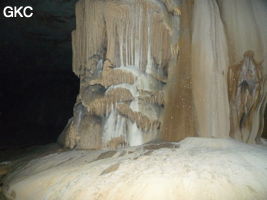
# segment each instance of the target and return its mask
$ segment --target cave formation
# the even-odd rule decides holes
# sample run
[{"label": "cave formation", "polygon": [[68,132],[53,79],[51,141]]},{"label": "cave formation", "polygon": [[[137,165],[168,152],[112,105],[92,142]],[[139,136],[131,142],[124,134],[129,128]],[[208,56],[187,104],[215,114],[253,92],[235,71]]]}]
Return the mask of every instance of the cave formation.
[{"label": "cave formation", "polygon": [[170,141],[177,141],[191,136],[225,138],[232,137],[247,143],[253,143],[260,142],[264,124],[265,97],[266,51],[266,13],[261,1],[252,2],[250,6],[250,1],[191,1],[166,0],[158,1],[126,1],[122,0],[112,1],[98,1],[80,0],[76,6],[76,29],[72,33],[73,59],[73,71],[80,79],[80,90],[74,109],[74,115],[59,138],[59,143],[70,148],[90,149],[111,148],[140,145],[149,142],[161,140]]},{"label": "cave formation", "polygon": [[264,114],[266,105],[267,9],[266,1],[261,0],[79,0],[76,5],[76,28],[72,33],[73,71],[80,80],[80,90],[73,109],[73,115],[57,140],[61,147],[48,146],[46,151],[5,165],[6,175],[0,188],[6,198],[14,200],[42,200],[82,200],[86,199],[113,200],[129,199],[148,200],[206,199],[221,200],[247,200],[254,199],[265,200],[267,196],[267,141],[261,137],[264,126]]}]

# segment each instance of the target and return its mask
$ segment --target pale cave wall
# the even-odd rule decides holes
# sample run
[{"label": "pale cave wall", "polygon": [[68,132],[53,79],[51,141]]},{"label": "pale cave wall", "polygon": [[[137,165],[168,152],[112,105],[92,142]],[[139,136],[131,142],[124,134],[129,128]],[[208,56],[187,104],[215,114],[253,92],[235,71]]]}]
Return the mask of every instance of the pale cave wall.
[{"label": "pale cave wall", "polygon": [[261,62],[266,58],[267,50],[267,12],[266,3],[262,0],[233,0],[194,0],[135,0],[131,1],[121,0],[112,1],[80,0],[76,6],[76,30],[72,32],[73,48],[73,71],[80,79],[80,91],[74,109],[74,115],[59,138],[59,142],[67,147],[92,149],[101,148],[114,148],[127,145],[133,146],[160,139],[171,141],[176,141],[189,136],[212,137],[232,137],[250,143],[259,142],[263,127],[263,118],[266,100],[265,76],[267,71],[266,62]]},{"label": "pale cave wall", "polygon": [[227,74],[227,68],[229,64],[228,60],[226,38],[224,31],[223,24],[220,17],[220,12],[216,1],[210,0],[194,1],[193,17],[192,44],[192,89],[197,121],[197,132],[199,136],[228,137],[230,128],[229,115],[229,109],[226,78]]},{"label": "pale cave wall", "polygon": [[228,80],[229,96],[231,115],[230,121],[231,123],[231,128],[230,135],[233,137],[248,143],[255,143],[255,140],[259,141],[264,125],[264,115],[266,100],[266,75],[267,65],[266,61],[267,55],[267,2],[259,0],[253,1],[246,0],[244,1],[235,0],[233,1],[228,0],[224,1],[220,1],[220,6],[222,19],[225,25],[225,30],[227,38],[229,61],[230,66],[228,69]]}]

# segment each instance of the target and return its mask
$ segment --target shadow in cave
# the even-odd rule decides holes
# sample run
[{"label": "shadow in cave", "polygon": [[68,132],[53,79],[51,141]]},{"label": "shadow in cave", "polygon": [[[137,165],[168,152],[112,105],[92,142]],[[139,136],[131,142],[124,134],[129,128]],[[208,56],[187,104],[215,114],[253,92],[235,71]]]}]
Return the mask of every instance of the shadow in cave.
[{"label": "shadow in cave", "polygon": [[58,136],[64,128],[68,120],[72,115],[72,110],[78,90],[78,81],[74,75],[70,72],[55,71],[51,72],[29,71],[18,72],[10,74],[9,73],[1,74],[1,118],[0,122],[1,130],[1,135],[0,148],[5,148],[15,146],[24,146],[44,144],[55,142]]},{"label": "shadow in cave", "polygon": [[262,135],[263,138],[267,139],[267,107],[265,108],[264,119],[264,127]]},{"label": "shadow in cave", "polygon": [[[0,74],[0,149],[17,148],[35,145],[39,145],[56,142],[57,138],[67,123],[68,119],[72,116],[73,108],[79,88],[79,81],[72,71],[72,66],[71,31],[75,28],[74,6],[75,0],[68,3],[58,2],[54,6],[64,11],[60,15],[44,5],[39,1],[38,5],[29,0],[28,4],[33,6],[35,10],[35,15],[31,18],[4,19],[1,14],[0,33],[1,40],[0,57],[0,63],[1,67]],[[7,5],[7,0],[0,3],[0,9]],[[55,16],[60,19],[62,20],[55,20]]]}]

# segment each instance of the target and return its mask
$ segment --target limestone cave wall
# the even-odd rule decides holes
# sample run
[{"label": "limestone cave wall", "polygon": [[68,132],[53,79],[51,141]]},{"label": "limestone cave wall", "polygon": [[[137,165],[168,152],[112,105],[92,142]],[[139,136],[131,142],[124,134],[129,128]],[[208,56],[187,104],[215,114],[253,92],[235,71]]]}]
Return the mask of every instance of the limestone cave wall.
[{"label": "limestone cave wall", "polygon": [[59,139],[59,143],[70,148],[94,149],[103,148],[115,148],[123,146],[134,146],[157,140],[177,141],[189,136],[212,137],[232,137],[248,143],[260,142],[260,137],[263,130],[263,120],[266,101],[266,92],[265,79],[267,67],[264,61],[267,55],[267,3],[262,0],[149,0],[109,0],[105,1],[93,0],[80,0],[76,5],[76,29],[72,33],[73,59],[73,71],[80,79],[80,92],[77,98],[73,115]]}]

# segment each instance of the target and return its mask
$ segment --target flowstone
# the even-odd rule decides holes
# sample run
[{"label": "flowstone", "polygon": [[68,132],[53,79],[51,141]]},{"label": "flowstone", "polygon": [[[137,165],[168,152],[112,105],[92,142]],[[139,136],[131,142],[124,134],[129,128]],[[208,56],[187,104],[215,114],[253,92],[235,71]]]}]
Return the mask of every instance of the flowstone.
[{"label": "flowstone", "polygon": [[113,148],[124,146],[140,145],[159,138],[165,101],[166,84],[168,79],[168,70],[176,61],[178,53],[178,30],[174,29],[179,23],[179,11],[177,1],[156,1],[146,0],[142,1],[136,0],[132,1],[120,0],[112,1],[82,0],[76,4],[76,30],[72,32],[73,46],[73,70],[80,79],[80,92],[74,110],[74,115],[60,137],[59,142],[70,148],[96,149],[101,148]]},{"label": "flowstone", "polygon": [[72,32],[73,56],[73,71],[80,79],[80,90],[74,109],[74,115],[59,138],[58,142],[68,148],[90,149],[100,149],[105,148],[114,149],[125,146],[136,146],[153,141],[162,140],[173,142],[192,136],[226,138],[232,137],[247,143],[260,143],[263,130],[266,99],[266,82],[267,66],[265,61],[267,57],[267,23],[267,6],[264,0],[252,1],[226,0],[222,1],[208,0],[197,1],[191,0],[110,0],[103,1],[95,0],[79,0],[76,6],[76,30]]}]

